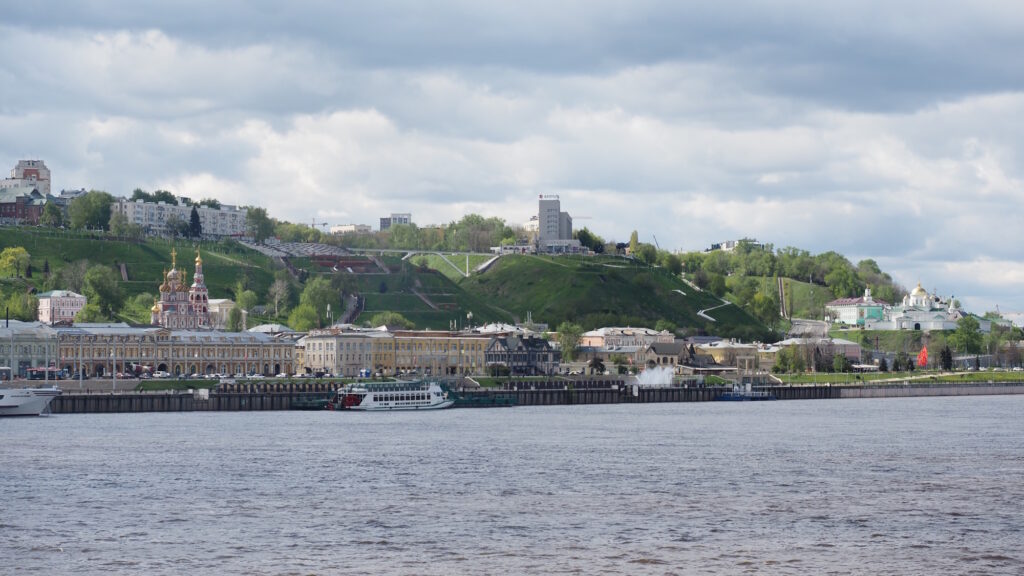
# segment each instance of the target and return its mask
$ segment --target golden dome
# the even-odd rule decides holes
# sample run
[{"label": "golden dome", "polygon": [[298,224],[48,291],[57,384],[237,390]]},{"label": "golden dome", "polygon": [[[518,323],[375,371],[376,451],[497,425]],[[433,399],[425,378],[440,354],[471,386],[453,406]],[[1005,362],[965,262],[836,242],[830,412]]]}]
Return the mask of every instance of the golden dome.
[{"label": "golden dome", "polygon": [[923,296],[927,296],[927,292],[923,288],[919,282],[918,284],[911,293],[911,296],[921,297]]},{"label": "golden dome", "polygon": [[152,314],[153,313],[157,313],[160,311],[159,308],[158,301],[155,297],[154,302],[154,304],[151,309]]},{"label": "golden dome", "polygon": [[199,249],[197,247],[196,254],[195,263],[198,267],[202,265],[202,260],[201,258]]},{"label": "golden dome", "polygon": [[163,281],[159,289],[162,292],[167,292],[169,288],[168,285],[167,280],[168,272],[165,268],[163,271]]}]

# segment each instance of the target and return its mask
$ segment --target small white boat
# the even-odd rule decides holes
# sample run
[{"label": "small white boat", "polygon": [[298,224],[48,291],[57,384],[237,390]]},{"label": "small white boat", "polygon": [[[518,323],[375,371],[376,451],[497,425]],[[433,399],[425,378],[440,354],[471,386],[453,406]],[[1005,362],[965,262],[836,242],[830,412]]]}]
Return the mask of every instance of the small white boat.
[{"label": "small white boat", "polygon": [[0,389],[0,416],[38,416],[46,410],[53,399],[61,394],[61,390],[55,387],[41,388]]},{"label": "small white boat", "polygon": [[437,382],[413,381],[400,381],[383,383],[368,383],[353,385],[339,390],[335,396],[328,404],[328,409],[339,410],[387,411],[392,410],[421,410],[444,409],[452,406],[454,402]]}]

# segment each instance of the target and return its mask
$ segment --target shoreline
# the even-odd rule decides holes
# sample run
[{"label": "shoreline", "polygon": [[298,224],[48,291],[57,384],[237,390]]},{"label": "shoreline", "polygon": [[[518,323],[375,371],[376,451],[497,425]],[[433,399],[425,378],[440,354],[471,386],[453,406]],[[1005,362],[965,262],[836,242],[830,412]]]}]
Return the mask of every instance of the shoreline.
[{"label": "shoreline", "polygon": [[[58,414],[213,411],[218,412],[296,410],[308,405],[310,401],[325,398],[333,393],[334,386],[324,383],[302,389],[284,389],[263,385],[237,385],[230,391],[211,391],[203,389],[194,391],[77,393],[66,392],[51,402],[50,413]],[[701,402],[714,401],[731,389],[721,387],[694,388],[672,387],[644,387],[629,385],[603,387],[566,387],[554,389],[482,390],[461,390],[453,393],[457,399],[456,408],[473,408],[564,405],[664,403],[671,402]],[[1024,394],[1024,382],[948,383],[913,383],[907,381],[901,384],[768,386],[755,389],[774,395],[777,400],[830,400],[865,398],[888,398]]]}]

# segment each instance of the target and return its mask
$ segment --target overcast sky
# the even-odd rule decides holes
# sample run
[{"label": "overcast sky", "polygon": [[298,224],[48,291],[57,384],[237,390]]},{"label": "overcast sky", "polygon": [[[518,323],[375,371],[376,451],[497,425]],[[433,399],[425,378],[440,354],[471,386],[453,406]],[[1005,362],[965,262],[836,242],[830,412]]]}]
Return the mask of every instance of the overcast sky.
[{"label": "overcast sky", "polygon": [[440,2],[16,2],[0,2],[0,162],[5,171],[22,158],[43,158],[52,171],[54,190],[87,187],[127,196],[135,187],[264,206],[276,217],[293,221],[372,224],[391,212],[411,212],[417,224],[445,223],[474,212],[522,224],[535,212],[538,194],[558,194],[564,210],[605,239],[625,241],[633,229],[666,249],[701,250],[713,242],[743,237],[820,252],[833,249],[852,259],[874,258],[901,283],[956,296],[972,311],[1024,311],[1024,60],[1024,11],[1017,2],[784,1],[780,2]]}]

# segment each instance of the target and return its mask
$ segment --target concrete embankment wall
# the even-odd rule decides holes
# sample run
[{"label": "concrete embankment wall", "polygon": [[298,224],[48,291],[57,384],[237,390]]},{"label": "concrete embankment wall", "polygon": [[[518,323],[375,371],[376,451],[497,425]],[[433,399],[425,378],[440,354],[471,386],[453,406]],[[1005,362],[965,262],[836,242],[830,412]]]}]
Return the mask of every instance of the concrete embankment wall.
[{"label": "concrete embankment wall", "polygon": [[1008,382],[1004,383],[973,383],[951,384],[910,384],[900,385],[840,387],[839,398],[883,398],[906,397],[948,396],[1024,394],[1024,383],[1018,382]]},{"label": "concrete embankment wall", "polygon": [[[333,390],[333,385],[325,383],[312,385],[259,384],[230,385],[227,390],[209,393],[208,398],[190,393],[132,393],[84,394],[66,393],[54,399],[49,408],[53,414],[127,412],[236,411],[290,410],[297,404],[328,397]],[[720,388],[635,388],[630,385],[613,388],[586,388],[491,390],[460,392],[459,407],[523,406],[687,402],[713,401],[727,390]],[[803,386],[762,388],[780,400],[804,400],[827,399],[1024,394],[1024,382],[1005,383],[832,386]]]}]

